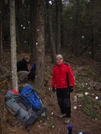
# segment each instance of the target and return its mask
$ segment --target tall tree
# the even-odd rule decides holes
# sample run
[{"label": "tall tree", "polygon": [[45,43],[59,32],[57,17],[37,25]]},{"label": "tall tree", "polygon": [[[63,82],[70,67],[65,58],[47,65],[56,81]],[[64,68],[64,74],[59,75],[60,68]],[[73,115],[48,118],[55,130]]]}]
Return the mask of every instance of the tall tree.
[{"label": "tall tree", "polygon": [[60,53],[61,39],[61,4],[62,4],[61,0],[56,0],[56,50],[57,54]]},{"label": "tall tree", "polygon": [[16,36],[17,48],[17,52],[20,52],[21,46],[22,45],[20,41],[20,37],[19,26],[19,22],[20,18],[19,20],[20,9],[19,11],[21,5],[21,1],[17,2],[19,1],[15,1],[15,5],[16,5],[15,9],[16,19],[15,17],[16,23]]},{"label": "tall tree", "polygon": [[78,56],[79,54],[79,34],[80,28],[79,30],[80,19],[79,21],[80,17],[80,0],[76,0],[76,4],[77,8],[76,7],[76,12],[75,17],[76,15],[75,24],[74,37],[74,42],[75,40],[74,45],[73,47],[75,56]]},{"label": "tall tree", "polygon": [[11,45],[11,64],[12,78],[12,88],[16,90],[18,90],[18,87],[17,74],[16,59],[17,59],[16,56],[16,36],[15,21],[15,0],[10,0],[10,31]]},{"label": "tall tree", "polygon": [[0,2],[0,63],[2,66],[3,62],[3,50],[2,37],[2,0]]},{"label": "tall tree", "polygon": [[31,43],[30,41],[31,45],[31,62],[32,64],[36,62],[36,1],[30,0],[30,29]]},{"label": "tall tree", "polygon": [[52,21],[52,4],[50,4],[48,0],[47,0],[48,2],[47,7],[48,5],[48,12],[49,18],[48,16],[49,22],[49,34],[50,38],[51,50],[52,62],[54,62],[55,63],[56,58],[55,60],[56,54],[56,48],[54,38],[53,28]]},{"label": "tall tree", "polygon": [[44,32],[44,0],[37,0],[36,3],[36,17],[37,15],[36,20],[36,73],[35,84],[37,88],[44,88],[44,68],[45,62],[44,64],[45,52],[45,47],[44,34],[45,30]]}]

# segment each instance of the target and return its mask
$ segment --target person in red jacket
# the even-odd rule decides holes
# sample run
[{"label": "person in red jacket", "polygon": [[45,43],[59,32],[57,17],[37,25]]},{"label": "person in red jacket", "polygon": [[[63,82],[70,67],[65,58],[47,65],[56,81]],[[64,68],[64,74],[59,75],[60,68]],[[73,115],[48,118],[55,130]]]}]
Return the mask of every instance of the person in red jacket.
[{"label": "person in red jacket", "polygon": [[71,109],[70,94],[73,90],[74,84],[74,76],[71,68],[70,65],[64,63],[63,58],[64,57],[60,54],[59,53],[56,57],[56,61],[57,65],[56,66],[55,65],[53,69],[52,80],[52,90],[55,91],[56,91],[58,102],[60,109],[62,114],[58,116],[61,117],[59,118],[66,117],[65,123],[69,123],[70,121],[71,113]]}]

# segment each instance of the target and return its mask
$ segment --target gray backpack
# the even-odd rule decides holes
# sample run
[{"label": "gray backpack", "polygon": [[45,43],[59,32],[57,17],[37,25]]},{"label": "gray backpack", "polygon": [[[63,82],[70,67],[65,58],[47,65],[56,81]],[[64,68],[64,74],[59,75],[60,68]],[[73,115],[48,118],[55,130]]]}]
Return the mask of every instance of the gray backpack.
[{"label": "gray backpack", "polygon": [[19,120],[26,124],[27,125],[33,124],[38,118],[38,116],[39,116],[47,109],[43,108],[38,111],[33,111],[31,107],[25,103],[18,92],[14,90],[9,90],[6,95],[5,98],[5,103],[7,110]]}]

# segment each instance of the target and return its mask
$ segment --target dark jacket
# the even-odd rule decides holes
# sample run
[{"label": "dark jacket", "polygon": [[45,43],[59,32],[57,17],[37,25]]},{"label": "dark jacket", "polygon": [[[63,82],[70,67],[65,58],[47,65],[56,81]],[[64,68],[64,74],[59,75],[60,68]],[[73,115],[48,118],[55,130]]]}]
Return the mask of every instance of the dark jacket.
[{"label": "dark jacket", "polygon": [[[74,85],[74,77],[71,67],[68,65],[64,64],[64,63],[63,61],[61,65],[58,65],[54,66],[53,70],[52,81],[52,87],[54,87],[54,85],[57,89],[61,89],[68,88],[68,86],[75,86]],[[69,85],[68,85],[67,78],[67,74],[68,76]]]},{"label": "dark jacket", "polygon": [[29,71],[28,68],[27,64],[29,63],[24,59],[18,62],[17,63],[17,72],[20,71]]}]

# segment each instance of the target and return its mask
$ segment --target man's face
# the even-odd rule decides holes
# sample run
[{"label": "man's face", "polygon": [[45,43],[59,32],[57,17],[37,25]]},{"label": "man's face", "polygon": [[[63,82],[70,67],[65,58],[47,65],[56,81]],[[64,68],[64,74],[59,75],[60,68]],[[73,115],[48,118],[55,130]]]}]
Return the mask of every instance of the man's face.
[{"label": "man's face", "polygon": [[59,58],[58,59],[57,57],[56,62],[59,66],[63,61],[63,59]]},{"label": "man's face", "polygon": [[26,60],[26,62],[29,62],[30,59],[29,58],[24,60]]}]

